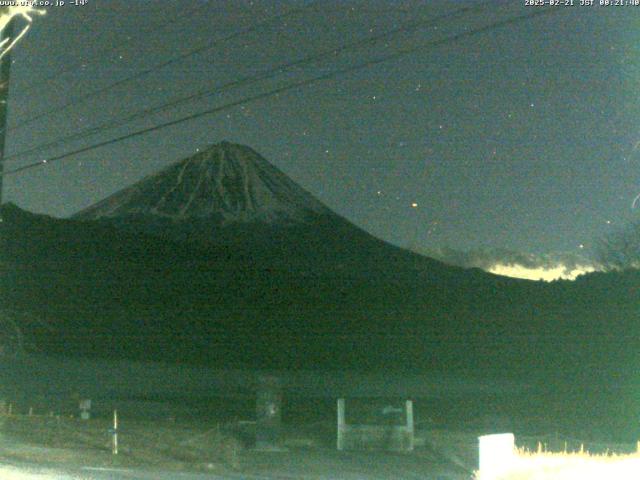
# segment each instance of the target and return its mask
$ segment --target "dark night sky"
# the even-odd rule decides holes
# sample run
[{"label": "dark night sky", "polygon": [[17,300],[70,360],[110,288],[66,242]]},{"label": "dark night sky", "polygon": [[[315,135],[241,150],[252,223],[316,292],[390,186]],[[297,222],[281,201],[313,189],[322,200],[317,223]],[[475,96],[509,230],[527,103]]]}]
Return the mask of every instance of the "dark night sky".
[{"label": "dark night sky", "polygon": [[[203,147],[225,139],[251,146],[336,211],[372,233],[395,244],[423,250],[446,246],[463,250],[489,247],[541,254],[556,252],[588,253],[596,238],[638,216],[631,203],[640,190],[640,7],[582,7],[557,7],[555,12],[435,46],[428,43],[541,8],[524,6],[524,0],[501,2],[336,1],[171,1],[89,0],[86,6],[51,7],[46,16],[34,18],[33,28],[13,52],[7,155],[13,154],[85,128],[322,51],[419,21],[419,28],[285,72],[275,78],[214,95],[33,155],[7,160],[6,170],[280,86],[423,44],[416,52],[393,60],[43,166],[5,178],[5,199],[29,210],[63,217]],[[88,95],[114,82],[261,22],[257,28],[99,95]],[[84,102],[21,126],[23,121],[85,95]],[[478,4],[483,9],[429,24],[435,16]],[[297,9],[293,14],[265,23],[265,19]]]}]

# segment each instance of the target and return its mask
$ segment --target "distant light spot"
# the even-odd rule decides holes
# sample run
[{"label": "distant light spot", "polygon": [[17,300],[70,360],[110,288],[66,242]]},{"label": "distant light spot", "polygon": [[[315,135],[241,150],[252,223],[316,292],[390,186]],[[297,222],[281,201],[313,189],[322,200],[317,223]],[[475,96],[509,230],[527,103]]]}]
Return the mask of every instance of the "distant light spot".
[{"label": "distant light spot", "polygon": [[412,208],[416,208],[418,207],[418,203],[414,202],[412,204],[411,202],[411,206]]}]

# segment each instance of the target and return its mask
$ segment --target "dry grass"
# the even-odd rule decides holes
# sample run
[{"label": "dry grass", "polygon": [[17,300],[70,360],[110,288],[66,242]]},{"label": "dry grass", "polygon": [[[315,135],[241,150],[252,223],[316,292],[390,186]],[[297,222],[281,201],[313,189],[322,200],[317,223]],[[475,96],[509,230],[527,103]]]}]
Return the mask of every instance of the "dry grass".
[{"label": "dry grass", "polygon": [[9,459],[43,463],[73,465],[144,467],[179,470],[222,471],[240,468],[240,453],[243,447],[236,438],[224,432],[216,425],[189,424],[179,424],[169,421],[121,421],[119,433],[119,451],[117,456],[112,454],[111,447],[110,422],[106,420],[95,420],[83,421],[78,419],[54,417],[5,415],[0,418],[3,443],[0,456]]},{"label": "dry grass", "polygon": [[608,454],[594,455],[587,452],[558,453],[542,452],[533,452],[519,449],[512,460],[507,474],[491,477],[478,474],[476,478],[483,480],[600,480],[604,479],[621,480],[637,480],[640,476],[640,453],[625,455]]}]

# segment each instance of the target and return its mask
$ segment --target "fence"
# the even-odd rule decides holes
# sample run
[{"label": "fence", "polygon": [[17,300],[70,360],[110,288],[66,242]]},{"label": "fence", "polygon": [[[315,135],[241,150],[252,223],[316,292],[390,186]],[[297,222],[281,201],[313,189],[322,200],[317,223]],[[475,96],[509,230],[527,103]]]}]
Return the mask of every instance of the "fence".
[{"label": "fence", "polygon": [[[414,447],[414,433],[413,404],[412,400],[406,400],[401,408],[388,405],[381,408],[376,423],[347,423],[346,418],[345,399],[340,398],[337,402],[337,450],[385,450],[403,452],[412,451]],[[405,420],[403,424],[398,424],[397,419]]]}]

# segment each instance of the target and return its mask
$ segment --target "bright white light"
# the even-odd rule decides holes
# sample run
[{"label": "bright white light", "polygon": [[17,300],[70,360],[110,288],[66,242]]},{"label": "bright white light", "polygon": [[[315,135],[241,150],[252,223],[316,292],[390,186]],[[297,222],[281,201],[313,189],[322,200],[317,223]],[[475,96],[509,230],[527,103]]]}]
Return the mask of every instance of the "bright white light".
[{"label": "bright white light", "polygon": [[[528,453],[518,452],[509,472],[494,479],[511,480],[542,480],[546,479],[563,480],[601,480],[605,479],[620,480],[637,480],[640,470],[640,459],[638,455],[618,456],[599,456],[586,453]],[[482,475],[475,477],[483,479]]]},{"label": "bright white light", "polygon": [[500,478],[514,468],[515,440],[513,433],[505,433],[503,434],[497,434],[487,435],[479,437],[479,466],[480,470],[478,478],[481,480],[495,480]]},{"label": "bright white light", "polygon": [[640,453],[625,455],[593,455],[583,451],[573,453],[531,452],[514,448],[514,434],[498,434],[479,437],[479,470],[475,475],[476,480],[599,480],[607,479],[616,480],[638,480],[640,471]]}]

